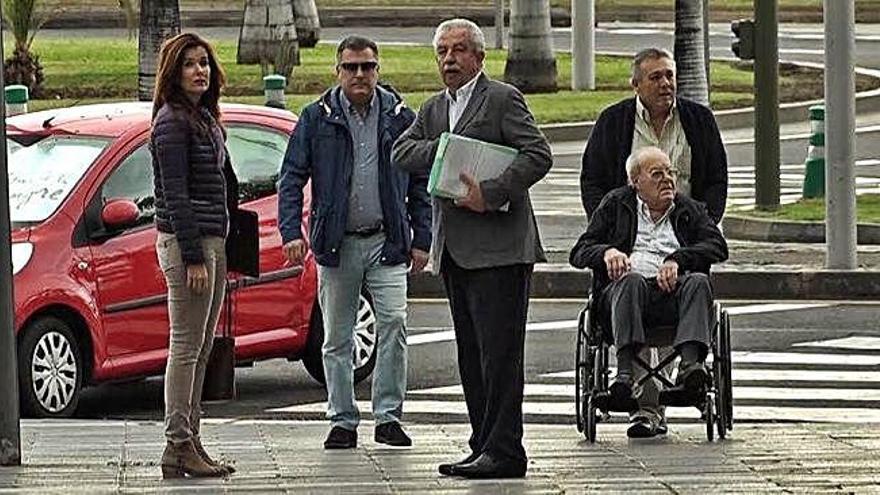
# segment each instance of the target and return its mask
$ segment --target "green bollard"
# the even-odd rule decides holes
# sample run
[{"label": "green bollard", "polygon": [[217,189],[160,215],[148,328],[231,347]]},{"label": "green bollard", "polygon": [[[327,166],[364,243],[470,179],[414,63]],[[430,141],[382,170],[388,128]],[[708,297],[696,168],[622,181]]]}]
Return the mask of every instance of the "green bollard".
[{"label": "green bollard", "polygon": [[268,75],[263,78],[264,86],[264,94],[266,98],[266,106],[283,109],[286,109],[284,90],[286,86],[286,78],[280,75],[272,74],[273,75]]},{"label": "green bollard", "polygon": [[824,141],[825,134],[824,125],[824,106],[820,105],[816,105],[809,108],[811,124],[811,132],[807,157],[805,163],[805,172],[803,186],[803,198],[817,198],[824,197],[825,193],[825,164]]},{"label": "green bollard", "polygon": [[6,115],[11,116],[26,113],[28,112],[27,105],[29,99],[28,88],[23,85],[9,85],[5,87]]}]

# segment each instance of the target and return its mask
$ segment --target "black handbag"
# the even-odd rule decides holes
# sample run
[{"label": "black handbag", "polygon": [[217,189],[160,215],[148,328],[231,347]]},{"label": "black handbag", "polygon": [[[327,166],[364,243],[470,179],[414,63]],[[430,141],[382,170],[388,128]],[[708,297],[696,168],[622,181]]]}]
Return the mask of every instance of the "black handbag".
[{"label": "black handbag", "polygon": [[235,398],[235,340],[232,330],[233,313],[232,309],[231,284],[227,282],[227,288],[224,298],[224,308],[225,312],[221,334],[214,336],[212,348],[206,368],[202,394],[202,399],[206,401],[231,400]]},{"label": "black handbag", "polygon": [[258,214],[252,211],[239,209],[235,209],[230,211],[230,230],[225,245],[227,260],[227,271],[236,272],[253,277],[259,277],[259,229]]}]

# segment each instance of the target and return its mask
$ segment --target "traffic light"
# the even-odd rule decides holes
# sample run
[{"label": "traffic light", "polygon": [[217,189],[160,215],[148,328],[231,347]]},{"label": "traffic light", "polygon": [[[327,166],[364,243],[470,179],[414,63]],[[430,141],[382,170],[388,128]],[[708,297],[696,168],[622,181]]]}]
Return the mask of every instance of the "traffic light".
[{"label": "traffic light", "polygon": [[731,47],[734,54],[739,58],[745,60],[753,60],[755,57],[755,24],[753,19],[742,19],[731,22],[731,30],[737,39],[733,41]]}]

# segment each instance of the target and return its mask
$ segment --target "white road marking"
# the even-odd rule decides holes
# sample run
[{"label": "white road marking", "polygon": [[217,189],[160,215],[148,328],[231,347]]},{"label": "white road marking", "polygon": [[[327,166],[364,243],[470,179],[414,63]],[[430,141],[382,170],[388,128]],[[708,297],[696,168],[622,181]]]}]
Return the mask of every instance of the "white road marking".
[{"label": "white road marking", "polygon": [[820,341],[794,343],[793,347],[813,347],[834,348],[845,349],[868,350],[880,350],[880,337],[864,336],[852,336],[850,337]]},{"label": "white road marking", "polygon": [[[801,370],[789,369],[785,370],[773,369],[737,369],[734,362],[734,368],[732,372],[732,377],[735,383],[743,381],[771,381],[794,382],[811,382],[872,383],[880,383],[880,372],[866,371],[836,371],[814,370]],[[560,379],[568,379],[573,380],[575,376],[575,370],[573,370],[542,374],[541,378]]]}]

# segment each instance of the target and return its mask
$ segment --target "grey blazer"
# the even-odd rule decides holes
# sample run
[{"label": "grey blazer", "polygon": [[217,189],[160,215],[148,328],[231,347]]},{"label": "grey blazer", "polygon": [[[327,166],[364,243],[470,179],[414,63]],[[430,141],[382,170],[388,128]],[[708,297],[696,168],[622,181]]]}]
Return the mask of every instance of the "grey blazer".
[{"label": "grey blazer", "polygon": [[[505,173],[495,179],[483,181],[480,185],[488,211],[482,214],[456,206],[452,200],[433,197],[433,241],[431,257],[435,272],[440,270],[440,259],[445,246],[457,264],[466,269],[477,269],[517,264],[530,264],[546,260],[541,244],[528,191],[530,187],[546,175],[552,166],[552,156],[548,142],[538,128],[520,92],[516,88],[480,74],[468,105],[453,131],[457,134],[515,148],[520,153]],[[445,90],[426,101],[421,107],[416,121],[394,144],[391,162],[409,172],[429,172],[435,155],[441,133],[448,130],[448,103]],[[507,212],[497,211],[508,201],[510,205]]]}]

